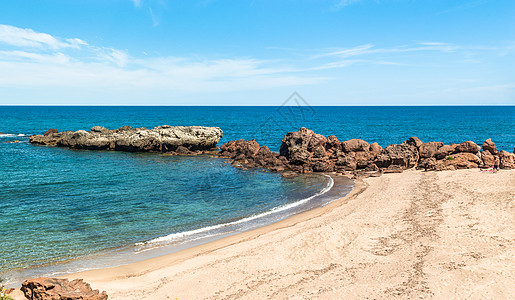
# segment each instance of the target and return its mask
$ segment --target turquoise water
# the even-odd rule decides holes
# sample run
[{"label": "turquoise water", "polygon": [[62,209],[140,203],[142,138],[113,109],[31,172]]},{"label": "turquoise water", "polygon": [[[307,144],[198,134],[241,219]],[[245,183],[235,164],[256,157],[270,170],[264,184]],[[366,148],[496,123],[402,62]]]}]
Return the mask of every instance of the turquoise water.
[{"label": "turquoise water", "polygon": [[[98,124],[112,129],[126,125],[152,127],[164,124],[218,126],[225,132],[221,142],[242,138],[253,138],[277,152],[283,135],[304,126],[324,135],[334,134],[341,140],[360,138],[386,146],[390,143],[400,143],[414,134],[424,141],[462,142],[468,139],[480,144],[491,137],[499,148],[512,152],[515,145],[515,107],[295,107],[291,108],[263,107],[0,107],[0,174],[0,276],[13,277],[28,270],[39,270],[41,274],[63,271],[63,264],[80,258],[85,260],[92,255],[124,252],[126,256],[167,245],[183,245],[189,241],[241,231],[275,221],[293,213],[323,204],[346,193],[346,189],[325,193],[332,184],[332,179],[322,175],[307,175],[289,179],[259,170],[243,170],[234,168],[221,159],[206,157],[173,157],[157,154],[81,151],[29,145],[27,135],[44,133],[49,127],[64,130],[88,129]],[[16,138],[21,143],[2,143]],[[73,271],[74,267],[67,264],[66,271]],[[88,264],[80,264],[80,268],[87,268]]]}]

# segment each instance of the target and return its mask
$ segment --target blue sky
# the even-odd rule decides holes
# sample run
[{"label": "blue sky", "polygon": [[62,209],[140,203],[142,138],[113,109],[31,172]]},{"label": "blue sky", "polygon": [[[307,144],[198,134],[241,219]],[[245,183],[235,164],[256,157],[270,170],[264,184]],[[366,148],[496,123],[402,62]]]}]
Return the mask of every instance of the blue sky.
[{"label": "blue sky", "polygon": [[515,105],[515,0],[374,0],[189,0],[41,0],[24,1],[0,0],[0,105],[280,105],[295,90],[313,105]]}]

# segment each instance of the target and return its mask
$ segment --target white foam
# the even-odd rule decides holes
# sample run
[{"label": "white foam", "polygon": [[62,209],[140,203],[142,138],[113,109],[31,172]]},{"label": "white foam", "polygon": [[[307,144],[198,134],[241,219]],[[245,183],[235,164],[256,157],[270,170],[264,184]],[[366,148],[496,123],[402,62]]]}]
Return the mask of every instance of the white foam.
[{"label": "white foam", "polygon": [[327,186],[323,189],[314,195],[296,202],[283,205],[274,208],[268,211],[232,222],[224,223],[192,230],[181,232],[175,233],[161,237],[156,238],[149,241],[137,243],[134,245],[139,246],[155,244],[162,244],[175,241],[186,237],[230,226],[244,223],[261,218],[284,211],[290,209],[294,208],[306,203],[312,199],[316,197],[324,194],[331,190],[334,185],[334,180],[329,176],[324,174],[324,176],[328,177],[330,180]]}]

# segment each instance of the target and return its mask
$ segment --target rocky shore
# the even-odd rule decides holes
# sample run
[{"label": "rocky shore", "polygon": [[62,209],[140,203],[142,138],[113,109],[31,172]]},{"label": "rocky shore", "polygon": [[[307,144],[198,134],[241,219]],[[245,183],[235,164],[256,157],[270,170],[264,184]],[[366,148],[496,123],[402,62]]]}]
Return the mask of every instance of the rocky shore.
[{"label": "rocky shore", "polygon": [[176,154],[198,154],[207,151],[214,150],[223,135],[221,128],[215,127],[189,126],[190,127],[162,125],[152,129],[140,128],[133,128],[129,126],[125,126],[115,130],[110,130],[106,128],[98,126],[93,127],[90,131],[80,130],[75,132],[71,131],[60,132],[56,129],[50,129],[43,135],[36,135],[30,136],[30,143],[41,145],[64,147],[73,149],[106,150],[137,152],[166,152]]},{"label": "rocky shore", "polygon": [[428,142],[424,143],[416,137],[412,137],[400,144],[391,144],[384,148],[376,143],[371,144],[363,140],[356,139],[340,142],[336,136],[324,136],[302,127],[299,131],[287,133],[282,141],[279,153],[274,153],[266,146],[261,146],[254,140],[243,140],[231,141],[222,145],[219,156],[232,159],[236,166],[249,168],[256,167],[261,167],[277,172],[284,172],[285,176],[292,176],[291,171],[299,173],[324,172],[335,172],[345,174],[351,174],[357,177],[379,176],[383,173],[397,173],[407,169],[414,168],[435,171],[476,168],[489,168],[493,166],[497,156],[501,169],[515,169],[515,154],[504,151],[498,151],[494,143],[489,139],[482,144],[482,152],[480,146],[471,141],[466,141],[459,144],[445,145],[441,142]]}]

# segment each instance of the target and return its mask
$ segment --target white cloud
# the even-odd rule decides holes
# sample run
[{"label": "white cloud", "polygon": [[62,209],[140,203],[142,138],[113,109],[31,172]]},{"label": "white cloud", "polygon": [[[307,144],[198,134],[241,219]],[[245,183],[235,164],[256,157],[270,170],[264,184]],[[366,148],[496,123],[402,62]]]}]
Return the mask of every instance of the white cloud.
[{"label": "white cloud", "polygon": [[132,0],[133,3],[135,7],[140,7],[142,2],[142,0]]},{"label": "white cloud", "polygon": [[37,48],[48,47],[52,49],[67,48],[79,48],[87,43],[79,39],[69,39],[62,41],[48,34],[36,32],[31,29],[25,29],[7,25],[0,25],[0,43],[4,43],[12,46],[21,47],[30,47]]}]

